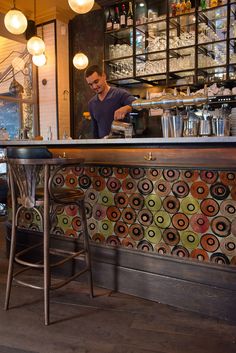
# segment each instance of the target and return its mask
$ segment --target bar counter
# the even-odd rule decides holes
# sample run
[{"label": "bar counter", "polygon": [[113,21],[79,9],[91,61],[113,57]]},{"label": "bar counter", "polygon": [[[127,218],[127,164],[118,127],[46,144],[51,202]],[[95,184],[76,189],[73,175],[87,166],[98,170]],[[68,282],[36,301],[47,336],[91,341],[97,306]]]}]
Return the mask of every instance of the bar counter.
[{"label": "bar counter", "polygon": [[[86,194],[86,209],[92,249],[94,278],[97,285],[219,318],[236,321],[236,185],[236,137],[199,137],[197,138],[159,138],[79,140],[31,141],[1,141],[0,146],[45,146],[57,156],[80,157],[86,159],[83,167],[67,170],[57,178],[59,187],[80,187]],[[55,242],[59,242],[63,248],[72,246],[74,238],[80,237],[80,221],[74,209],[64,208],[57,216],[57,225],[52,235]],[[42,235],[37,218],[26,210],[22,217],[22,224],[28,236],[33,241]]]},{"label": "bar counter", "polygon": [[13,146],[46,146],[55,153],[60,154],[64,152],[71,156],[75,155],[79,157],[82,153],[84,159],[84,151],[86,148],[86,163],[121,165],[134,165],[153,166],[168,167],[168,166],[180,168],[184,167],[195,168],[222,168],[224,169],[236,167],[236,157],[235,153],[236,143],[236,136],[228,137],[206,137],[170,138],[166,139],[162,138],[143,138],[121,139],[83,139],[42,141],[26,140],[22,140],[0,141],[0,147]]}]

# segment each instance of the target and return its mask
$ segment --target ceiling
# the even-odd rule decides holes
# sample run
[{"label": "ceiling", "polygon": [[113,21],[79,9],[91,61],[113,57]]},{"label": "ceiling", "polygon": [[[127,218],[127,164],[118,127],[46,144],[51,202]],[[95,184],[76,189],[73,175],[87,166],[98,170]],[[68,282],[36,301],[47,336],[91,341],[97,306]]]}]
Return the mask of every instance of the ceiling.
[{"label": "ceiling", "polygon": [[[70,18],[72,18],[77,14],[71,10],[68,3],[68,0],[36,0],[36,8],[34,11],[34,0],[16,0],[16,8],[20,9],[27,17],[28,19],[32,19],[36,18],[36,23],[42,21],[42,17],[47,17],[47,13],[52,13],[52,11],[59,13],[63,13]],[[5,14],[9,10],[13,7],[13,0],[0,0],[0,12]],[[108,6],[116,2],[120,2],[122,1],[110,0],[96,0],[95,4],[93,8],[94,10],[99,9],[104,6]]]}]

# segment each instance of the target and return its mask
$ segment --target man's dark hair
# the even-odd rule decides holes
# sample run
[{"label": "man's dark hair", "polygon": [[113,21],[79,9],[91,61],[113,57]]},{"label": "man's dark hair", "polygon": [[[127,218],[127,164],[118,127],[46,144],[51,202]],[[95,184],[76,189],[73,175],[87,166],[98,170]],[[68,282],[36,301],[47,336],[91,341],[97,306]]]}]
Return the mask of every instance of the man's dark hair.
[{"label": "man's dark hair", "polygon": [[89,66],[85,72],[85,76],[86,78],[90,76],[95,72],[100,76],[102,76],[103,72],[103,69],[97,65],[91,65],[90,68]]}]

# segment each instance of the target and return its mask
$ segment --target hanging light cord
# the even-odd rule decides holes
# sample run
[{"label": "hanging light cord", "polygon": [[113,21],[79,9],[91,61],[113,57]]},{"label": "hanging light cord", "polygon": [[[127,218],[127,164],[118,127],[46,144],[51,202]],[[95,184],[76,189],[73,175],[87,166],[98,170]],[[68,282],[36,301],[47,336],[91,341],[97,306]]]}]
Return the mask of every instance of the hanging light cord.
[{"label": "hanging light cord", "polygon": [[36,24],[36,0],[34,0],[34,10],[33,8],[34,12],[34,21]]}]

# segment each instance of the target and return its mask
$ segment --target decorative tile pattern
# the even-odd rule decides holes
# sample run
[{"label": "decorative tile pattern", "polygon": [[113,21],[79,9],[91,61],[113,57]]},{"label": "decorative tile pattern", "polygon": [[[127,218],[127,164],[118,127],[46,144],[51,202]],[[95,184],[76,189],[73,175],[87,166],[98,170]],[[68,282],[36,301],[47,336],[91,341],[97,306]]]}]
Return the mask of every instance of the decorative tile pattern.
[{"label": "decorative tile pattern", "polygon": [[[86,167],[77,169],[66,169],[55,178],[55,183],[61,187],[79,187],[85,192],[88,227],[91,240],[97,243],[130,248],[139,251],[147,251],[163,255],[167,254],[184,258],[192,258],[202,261],[209,261],[220,264],[236,265],[236,173],[228,171],[184,170],[148,168]],[[81,223],[75,206],[67,207],[59,208],[56,215],[54,233],[68,237],[80,237]],[[22,226],[28,227],[32,229],[40,229],[39,220],[36,214],[31,216],[27,210],[22,214]]]}]

